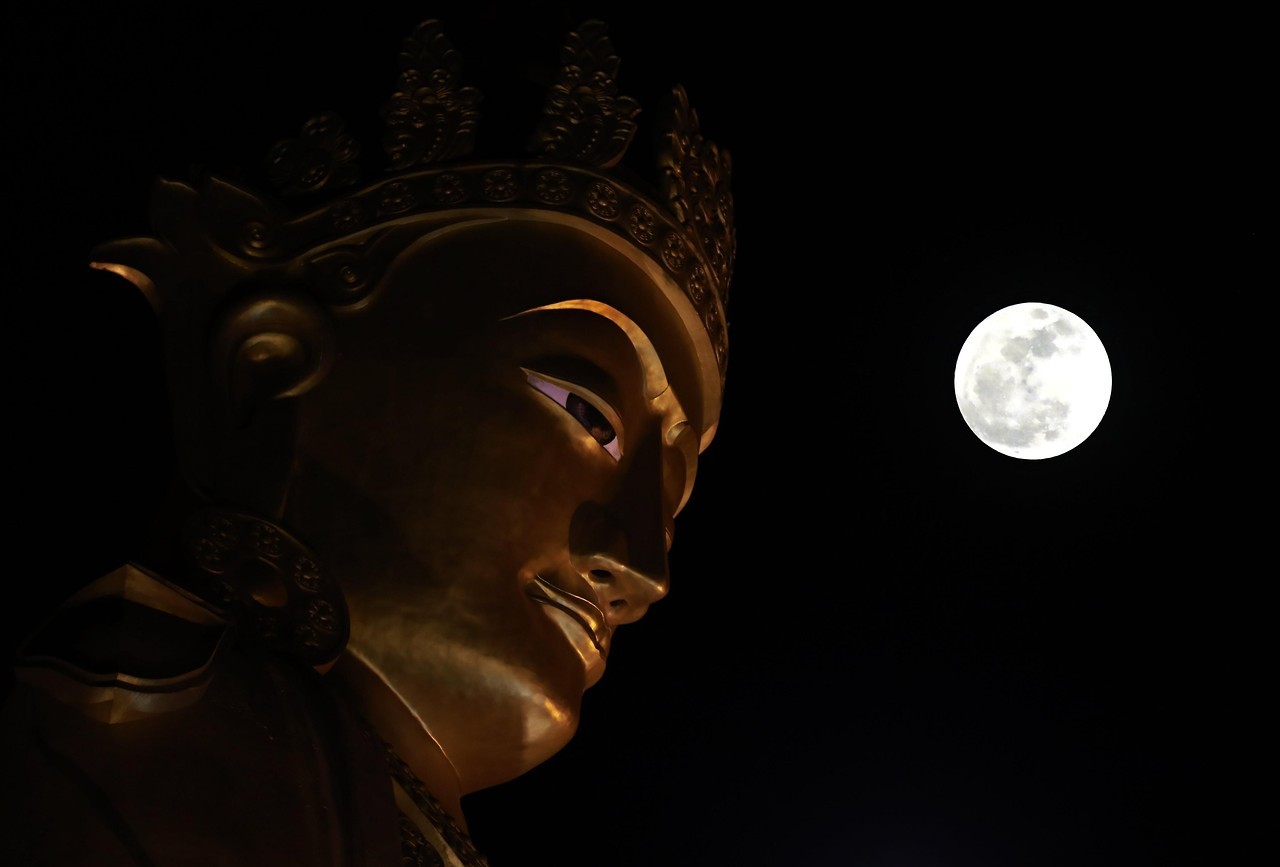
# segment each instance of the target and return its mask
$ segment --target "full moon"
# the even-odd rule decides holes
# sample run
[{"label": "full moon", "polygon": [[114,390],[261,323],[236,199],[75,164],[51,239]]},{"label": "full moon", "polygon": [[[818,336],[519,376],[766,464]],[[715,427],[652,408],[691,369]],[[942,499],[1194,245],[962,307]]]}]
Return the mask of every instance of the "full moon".
[{"label": "full moon", "polygon": [[973,330],[958,353],[954,381],[956,400],[965,422],[979,439],[994,450],[1019,459],[1040,459],[1058,456],[1076,447],[1094,432],[1108,407],[1113,382],[1109,358],[1099,337],[1087,323],[1071,312],[1050,304],[1027,302],[1006,307],[988,316]]}]

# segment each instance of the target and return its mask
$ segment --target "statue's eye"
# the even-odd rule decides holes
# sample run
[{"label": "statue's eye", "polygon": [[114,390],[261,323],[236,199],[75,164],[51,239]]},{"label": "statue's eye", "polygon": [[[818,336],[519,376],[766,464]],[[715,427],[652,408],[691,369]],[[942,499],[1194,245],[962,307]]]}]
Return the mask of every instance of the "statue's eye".
[{"label": "statue's eye", "polygon": [[621,459],[621,445],[616,425],[601,407],[607,405],[593,395],[588,398],[571,391],[563,385],[546,379],[536,374],[526,371],[529,384],[554,401],[572,415],[601,447],[616,460]]}]

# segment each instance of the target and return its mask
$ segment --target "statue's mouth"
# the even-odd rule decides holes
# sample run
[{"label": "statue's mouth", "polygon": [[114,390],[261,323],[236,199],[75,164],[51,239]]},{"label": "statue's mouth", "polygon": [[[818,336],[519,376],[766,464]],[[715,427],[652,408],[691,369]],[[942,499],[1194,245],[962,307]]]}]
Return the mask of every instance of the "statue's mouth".
[{"label": "statue's mouth", "polygon": [[540,575],[535,575],[527,586],[526,591],[530,598],[547,606],[548,614],[566,636],[586,666],[588,674],[588,686],[593,685],[603,672],[611,641],[612,629],[598,605],[559,587]]}]

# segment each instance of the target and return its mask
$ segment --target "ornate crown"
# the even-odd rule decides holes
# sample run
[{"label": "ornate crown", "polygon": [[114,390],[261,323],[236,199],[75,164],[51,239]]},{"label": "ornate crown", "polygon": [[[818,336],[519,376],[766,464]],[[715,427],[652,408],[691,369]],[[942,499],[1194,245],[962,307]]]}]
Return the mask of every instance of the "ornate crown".
[{"label": "ornate crown", "polygon": [[[480,118],[481,93],[461,84],[462,58],[435,19],[420,24],[402,45],[398,86],[383,110],[386,127],[383,145],[389,163],[386,176],[359,188],[358,145],[335,114],[326,114],[305,122],[298,137],[277,143],[267,159],[267,175],[282,197],[313,202],[309,210],[293,216],[277,202],[221,179],[209,179],[200,191],[179,183],[160,181],[153,202],[153,222],[163,244],[152,238],[141,285],[155,294],[154,270],[177,277],[172,251],[190,247],[193,220],[219,249],[216,256],[202,256],[208,267],[225,268],[230,255],[240,272],[269,269],[303,257],[306,282],[330,305],[352,309],[366,301],[388,257],[371,253],[387,238],[377,227],[412,216],[456,209],[494,207],[561,211],[585,219],[627,241],[650,257],[688,297],[709,337],[722,382],[727,358],[726,304],[735,250],[729,154],[703,138],[683,88],[676,86],[659,119],[657,191],[646,194],[615,170],[635,135],[638,103],[617,90],[618,60],[603,22],[585,21],[563,44],[560,67],[527,150],[531,157],[515,160],[464,161],[472,153]],[[113,258],[119,246],[106,245],[94,254],[102,262],[139,262],[139,241],[133,240],[129,256]],[[166,299],[151,297],[158,308]]]}]

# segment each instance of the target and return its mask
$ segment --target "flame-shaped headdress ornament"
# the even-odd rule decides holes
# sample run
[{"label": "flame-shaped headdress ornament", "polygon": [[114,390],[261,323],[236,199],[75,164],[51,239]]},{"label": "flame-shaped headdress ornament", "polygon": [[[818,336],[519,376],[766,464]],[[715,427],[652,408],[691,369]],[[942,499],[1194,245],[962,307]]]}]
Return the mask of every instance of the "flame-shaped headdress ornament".
[{"label": "flame-shaped headdress ornament", "polygon": [[158,237],[114,242],[94,251],[98,266],[126,275],[143,288],[158,311],[168,306],[167,287],[199,284],[210,297],[182,302],[212,309],[220,300],[216,286],[230,286],[260,272],[286,270],[327,305],[352,311],[367,301],[389,259],[407,245],[405,233],[393,230],[411,217],[456,209],[512,208],[562,212],[589,221],[644,252],[687,297],[709,338],[722,381],[728,349],[725,306],[735,252],[729,154],[703,138],[683,88],[675,87],[659,119],[657,194],[645,193],[615,172],[636,131],[637,102],[619,92],[616,80],[619,63],[603,23],[589,20],[567,36],[560,67],[523,160],[469,161],[480,122],[481,93],[462,84],[462,58],[435,20],[421,23],[402,46],[398,87],[384,107],[387,176],[360,187],[359,147],[335,114],[307,121],[298,137],[279,143],[269,154],[266,173],[282,197],[311,202],[311,208],[295,216],[276,200],[214,177],[199,188],[161,180],[153,197],[152,222]]}]

